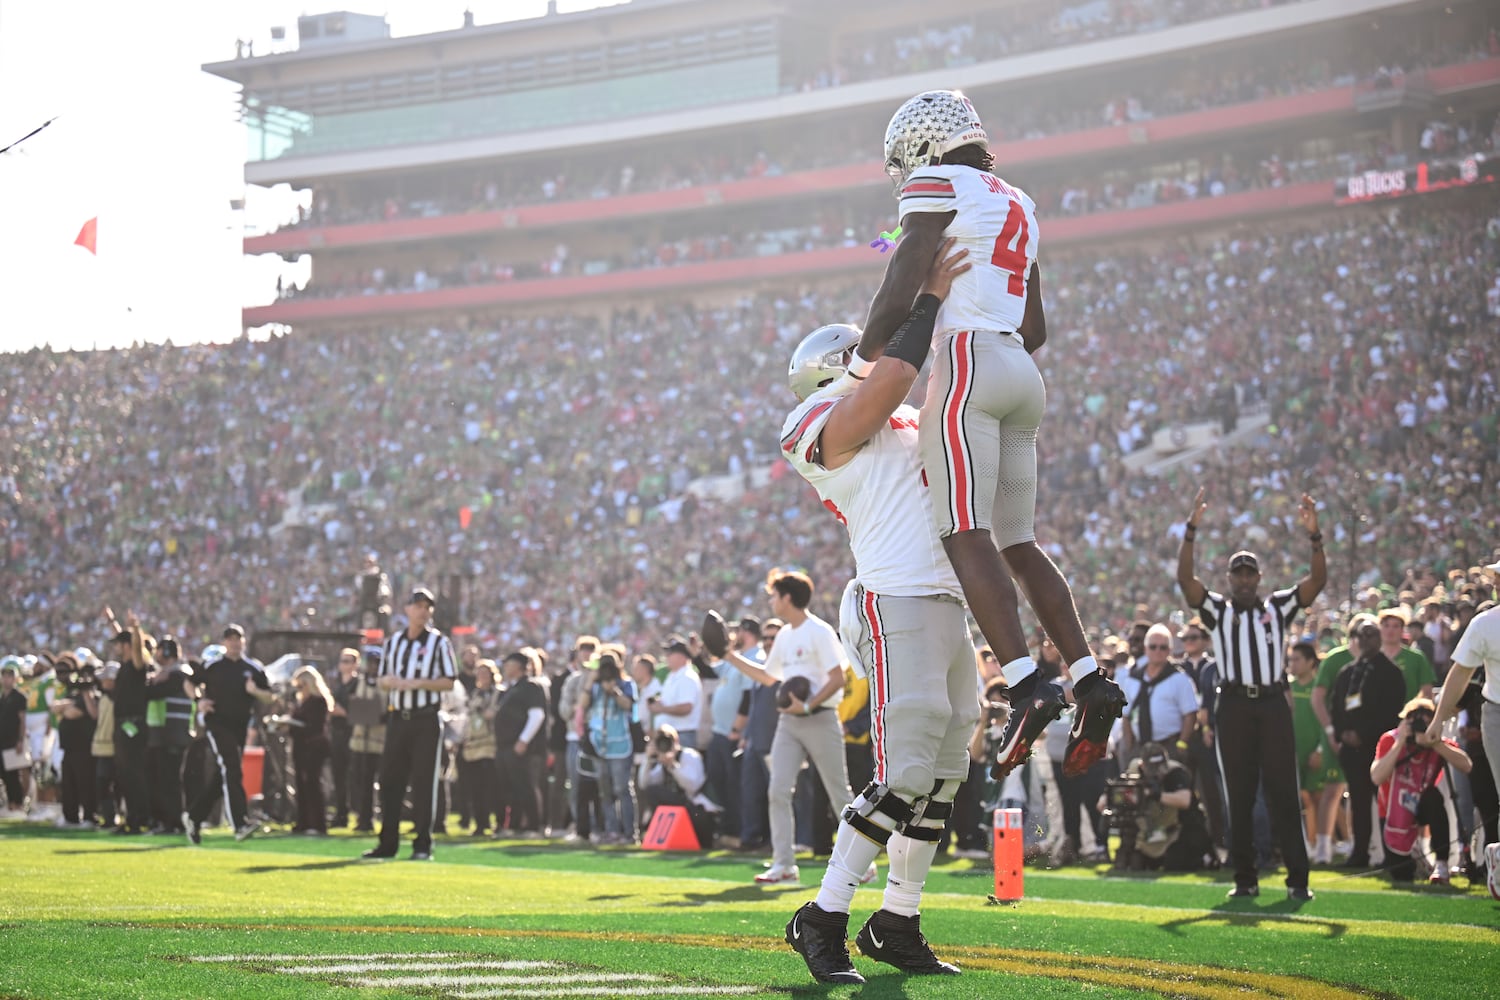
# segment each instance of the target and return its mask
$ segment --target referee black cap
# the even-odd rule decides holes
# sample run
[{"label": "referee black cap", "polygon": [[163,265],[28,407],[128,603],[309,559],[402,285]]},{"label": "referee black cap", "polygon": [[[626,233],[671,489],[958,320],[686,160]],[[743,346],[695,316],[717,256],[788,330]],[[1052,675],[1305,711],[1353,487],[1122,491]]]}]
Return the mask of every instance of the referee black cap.
[{"label": "referee black cap", "polygon": [[411,593],[406,603],[409,605],[424,601],[431,607],[435,607],[436,601],[434,595],[428,588],[422,587],[416,587]]},{"label": "referee black cap", "polygon": [[1260,572],[1258,557],[1253,553],[1247,550],[1240,550],[1232,555],[1229,562],[1229,572],[1242,568],[1247,568],[1256,572]]},{"label": "referee black cap", "polygon": [[245,631],[239,624],[229,624],[222,632],[221,637],[226,638],[232,636],[236,636],[242,639],[245,637]]}]

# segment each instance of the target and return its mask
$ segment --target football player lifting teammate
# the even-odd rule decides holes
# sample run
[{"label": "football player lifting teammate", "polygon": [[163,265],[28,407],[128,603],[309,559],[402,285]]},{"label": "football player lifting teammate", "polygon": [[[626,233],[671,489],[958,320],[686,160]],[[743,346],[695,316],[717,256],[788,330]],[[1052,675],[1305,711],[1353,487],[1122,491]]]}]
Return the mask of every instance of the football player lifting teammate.
[{"label": "football player lifting teammate", "polygon": [[[953,807],[954,796],[969,770],[968,743],[979,716],[972,645],[958,581],[939,543],[922,478],[916,410],[902,404],[928,352],[938,308],[954,277],[971,266],[946,242],[928,261],[922,295],[870,374],[862,382],[845,374],[860,331],[849,325],[825,326],[809,334],[793,352],[788,383],[801,402],[785,421],[782,439],[784,454],[848,530],[858,575],[846,589],[840,612],[840,636],[855,668],[870,678],[870,712],[874,779],[843,811],[833,851],[816,899],[798,909],[786,927],[786,941],[802,955],[815,979],[829,983],[863,983],[847,947],[848,918],[855,890],[883,847],[889,854],[889,871],[882,904],[855,937],[861,953],[912,974],[957,974],[959,968],[936,958],[920,930],[919,906],[925,881]],[[722,619],[710,611],[701,633],[706,647],[745,671],[743,659],[730,652]],[[777,638],[778,647],[789,637],[785,628]]]},{"label": "football player lifting teammate", "polygon": [[998,778],[1027,759],[1033,742],[1066,707],[1062,686],[1037,675],[1019,617],[1014,575],[1045,630],[1067,661],[1077,706],[1063,770],[1077,776],[1103,756],[1110,725],[1121,713],[1125,698],[1116,684],[1100,673],[1085,638],[1068,583],[1035,539],[1036,439],[1045,408],[1045,386],[1031,355],[1045,343],[1046,331],[1038,258],[1039,230],[1031,197],[993,174],[987,134],[972,104],[960,91],[922,92],[901,106],[890,121],[885,138],[886,169],[894,181],[904,236],[890,261],[849,370],[857,377],[868,375],[909,312],[935,253],[946,237],[966,251],[973,268],[957,276],[936,317],[936,350],[920,420],[920,448],[939,536],[979,627],[1002,663],[1013,710],[992,770]]}]

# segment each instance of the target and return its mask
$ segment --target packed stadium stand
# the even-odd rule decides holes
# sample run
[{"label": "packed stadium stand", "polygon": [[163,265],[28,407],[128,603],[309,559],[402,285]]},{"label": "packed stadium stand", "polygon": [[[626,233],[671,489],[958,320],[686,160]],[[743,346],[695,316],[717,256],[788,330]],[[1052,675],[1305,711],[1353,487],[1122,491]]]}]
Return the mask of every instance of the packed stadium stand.
[{"label": "packed stadium stand", "polygon": [[1043,3],[639,0],[603,11],[245,58],[207,68],[239,83],[253,145],[246,180],[309,190],[310,208],[278,230],[246,239],[246,252],[311,257],[311,281],[245,313],[246,328],[277,327],[273,337],[227,345],[4,357],[1,490],[0,646],[61,645],[108,602],[133,604],[172,633],[201,637],[232,617],[250,628],[332,622],[352,609],[351,576],[367,550],[403,585],[464,580],[462,618],[500,648],[528,641],[558,648],[577,631],[642,645],[695,622],[704,606],[759,607],[765,570],[794,563],[815,575],[825,616],[852,571],[842,529],[776,455],[789,347],[817,324],[861,321],[886,259],[866,244],[897,221],[879,145],[891,110],[923,88],[963,86],[990,127],[1000,174],[1038,197],[1051,339],[1038,357],[1048,383],[1038,535],[1071,579],[1090,632],[1173,611],[1176,539],[1197,482],[1207,482],[1216,511],[1199,541],[1203,568],[1249,541],[1261,549],[1267,580],[1280,586],[1302,572],[1302,547],[1285,545],[1303,489],[1327,504],[1332,606],[1363,585],[1490,562],[1500,531],[1496,484],[1500,301],[1500,17],[1488,3],[1352,0]]}]

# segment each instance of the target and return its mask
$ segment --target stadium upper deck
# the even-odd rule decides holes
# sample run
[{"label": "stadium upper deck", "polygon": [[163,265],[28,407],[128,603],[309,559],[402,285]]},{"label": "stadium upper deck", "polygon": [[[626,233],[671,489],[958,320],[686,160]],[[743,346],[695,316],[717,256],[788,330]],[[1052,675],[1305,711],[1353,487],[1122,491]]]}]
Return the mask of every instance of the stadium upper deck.
[{"label": "stadium upper deck", "polygon": [[[247,180],[314,187],[314,218],[247,242],[247,252],[312,253],[315,278],[300,297],[246,311],[246,324],[329,321],[387,312],[424,312],[643,292],[845,270],[869,264],[863,244],[891,220],[876,143],[891,109],[913,91],[963,85],[986,115],[1004,171],[1023,185],[1066,184],[1045,197],[1094,215],[1050,223],[1050,243],[1221,223],[1246,215],[1305,210],[1334,203],[1334,179],[1372,167],[1404,169],[1433,115],[1490,125],[1500,89],[1500,62],[1483,45],[1495,19],[1483,3],[1311,0],[1270,7],[1241,0],[1184,3],[994,4],[965,1],[801,4],[768,0],[730,5],[685,0],[636,3],[580,14],[215,64],[207,69],[240,82],[253,145]],[[1203,187],[1256,162],[1293,165],[1276,180],[1219,187],[1223,197],[1186,200],[1158,195],[1190,177]],[[755,170],[691,169],[709,149],[750,165],[769,150],[774,162]],[[726,237],[746,242],[740,253],[690,256],[682,248]],[[791,232],[794,219],[807,217],[821,229],[816,240]],[[1434,66],[1407,72],[1375,84],[1378,68]],[[670,270],[649,255],[660,244],[673,259]],[[567,268],[547,259],[571,244]],[[1108,174],[1104,196],[1086,182]],[[619,173],[642,166],[634,188]]]}]

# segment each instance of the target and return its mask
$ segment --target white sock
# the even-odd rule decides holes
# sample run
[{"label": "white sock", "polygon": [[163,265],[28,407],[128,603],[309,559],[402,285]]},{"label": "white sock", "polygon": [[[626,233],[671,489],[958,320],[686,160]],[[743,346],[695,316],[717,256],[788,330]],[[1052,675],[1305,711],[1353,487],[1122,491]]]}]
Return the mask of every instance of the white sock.
[{"label": "white sock", "polygon": [[893,835],[887,847],[889,858],[889,871],[881,908],[901,916],[914,916],[918,914],[923,887],[936,853],[938,844],[932,841],[916,840],[899,833]]},{"label": "white sock", "polygon": [[1025,656],[1016,659],[1002,666],[1002,673],[1008,686],[1013,687],[1036,671],[1036,664],[1033,658],[1029,656]]},{"label": "white sock", "polygon": [[818,906],[826,912],[848,913],[861,879],[882,849],[880,845],[861,834],[848,824],[841,821],[831,856],[815,901]]},{"label": "white sock", "polygon": [[1098,667],[1094,657],[1090,655],[1082,658],[1070,665],[1068,669],[1069,677],[1075,685],[1083,678],[1098,671]]}]

